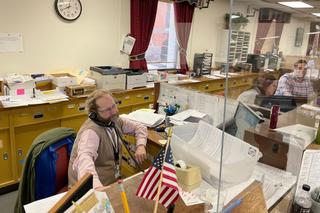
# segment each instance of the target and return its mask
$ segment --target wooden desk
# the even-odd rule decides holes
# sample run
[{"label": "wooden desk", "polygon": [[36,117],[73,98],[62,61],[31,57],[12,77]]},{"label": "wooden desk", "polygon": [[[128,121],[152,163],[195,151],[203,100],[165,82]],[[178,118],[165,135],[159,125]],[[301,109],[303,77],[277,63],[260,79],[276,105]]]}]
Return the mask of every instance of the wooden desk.
[{"label": "wooden desk", "polygon": [[[255,128],[250,128],[245,131],[244,140],[245,141],[259,148],[259,150],[263,152],[263,157],[259,161],[259,162],[281,169],[286,170],[287,162],[288,158],[287,156],[289,149],[289,144],[284,142],[283,141],[283,135],[273,130],[269,130],[269,124],[270,122],[267,118],[264,123],[260,124]],[[295,124],[302,124],[307,126],[314,127],[314,118],[306,116],[299,111],[299,107],[297,109],[284,113],[279,116],[278,123],[277,127],[282,127]],[[320,147],[320,145],[312,144],[308,146],[314,148]]]},{"label": "wooden desk", "polygon": [[[0,166],[1,170],[0,177],[0,194],[3,189],[2,188],[18,183],[24,162],[25,157],[32,142],[38,135],[47,130],[58,127],[67,127],[72,128],[78,131],[83,122],[87,119],[87,114],[85,110],[85,102],[86,98],[70,98],[68,101],[51,104],[44,104],[20,107],[6,108],[0,107]],[[145,108],[154,102],[154,88],[143,88],[141,89],[136,89],[116,92],[112,93],[117,101],[120,114],[121,113],[127,113],[140,108]]]},{"label": "wooden desk", "polygon": [[[265,203],[262,192],[261,184],[257,182],[254,182],[246,189],[238,195],[235,199],[243,198],[243,201],[241,205],[235,208],[232,212],[235,213],[263,213],[267,212]],[[126,192],[129,205],[131,212],[148,213],[153,212],[155,202],[150,200],[144,199],[136,196],[135,194],[143,176],[144,175],[140,174],[124,181],[124,187]],[[123,209],[119,189],[116,182],[106,189],[107,193],[115,212],[124,212]],[[183,202],[181,198],[179,198],[175,206],[175,212],[179,213],[182,212],[189,213],[200,212],[198,213],[204,212],[204,208],[203,204],[201,204],[190,206],[186,206]],[[159,204],[158,212],[166,212],[166,210],[163,206]]]}]

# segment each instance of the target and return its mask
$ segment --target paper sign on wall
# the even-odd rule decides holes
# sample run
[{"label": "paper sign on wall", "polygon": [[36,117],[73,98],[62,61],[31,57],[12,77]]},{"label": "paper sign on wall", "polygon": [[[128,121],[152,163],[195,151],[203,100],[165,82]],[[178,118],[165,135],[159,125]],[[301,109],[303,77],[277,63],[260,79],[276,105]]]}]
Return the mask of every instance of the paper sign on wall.
[{"label": "paper sign on wall", "polygon": [[0,33],[0,53],[8,53],[21,52],[23,51],[23,47],[22,34],[20,33]]},{"label": "paper sign on wall", "polygon": [[128,55],[130,55],[136,40],[135,38],[128,35],[126,35],[123,40],[123,43],[121,51],[122,52]]}]

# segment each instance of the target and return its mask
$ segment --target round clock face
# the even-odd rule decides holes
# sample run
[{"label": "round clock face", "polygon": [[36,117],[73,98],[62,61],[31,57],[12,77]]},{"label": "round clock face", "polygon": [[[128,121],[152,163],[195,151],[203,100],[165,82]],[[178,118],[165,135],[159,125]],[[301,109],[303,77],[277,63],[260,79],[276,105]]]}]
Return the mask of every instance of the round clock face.
[{"label": "round clock face", "polygon": [[80,17],[82,10],[82,6],[80,0],[55,0],[55,9],[59,16],[66,20],[71,21],[75,20]]}]

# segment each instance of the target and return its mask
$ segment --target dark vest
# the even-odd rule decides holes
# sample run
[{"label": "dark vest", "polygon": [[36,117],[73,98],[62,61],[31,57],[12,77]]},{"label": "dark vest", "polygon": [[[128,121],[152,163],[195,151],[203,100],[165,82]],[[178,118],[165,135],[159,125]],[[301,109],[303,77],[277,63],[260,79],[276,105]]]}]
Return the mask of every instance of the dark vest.
[{"label": "dark vest", "polygon": [[[116,170],[114,158],[114,151],[112,141],[115,139],[111,136],[116,137],[116,134],[107,134],[105,128],[111,128],[109,127],[103,127],[96,124],[91,119],[87,119],[83,124],[80,129],[75,140],[71,154],[69,164],[68,171],[69,187],[75,184],[78,175],[76,171],[72,169],[72,165],[78,154],[78,145],[81,135],[85,130],[90,129],[96,132],[100,140],[99,145],[97,152],[98,155],[96,160],[94,162],[95,168],[99,178],[100,182],[105,186],[110,184],[116,181],[115,176],[115,170]],[[116,128],[120,131],[122,130],[122,123],[121,119],[116,119],[115,124]],[[121,164],[121,143],[119,143],[119,154],[120,166]]]}]

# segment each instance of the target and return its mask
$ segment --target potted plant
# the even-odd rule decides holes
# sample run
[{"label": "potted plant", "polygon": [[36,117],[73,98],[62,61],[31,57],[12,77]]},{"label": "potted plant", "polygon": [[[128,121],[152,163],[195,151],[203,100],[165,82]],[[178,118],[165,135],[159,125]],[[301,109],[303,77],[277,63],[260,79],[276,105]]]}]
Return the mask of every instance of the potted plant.
[{"label": "potted plant", "polygon": [[[241,13],[239,12],[235,13],[233,13],[231,17],[232,18],[231,23],[231,28],[235,30],[239,30],[242,26],[243,29],[249,22],[249,19]],[[229,24],[230,14],[228,13],[224,15],[226,16],[225,17],[226,29],[229,29]]]}]

